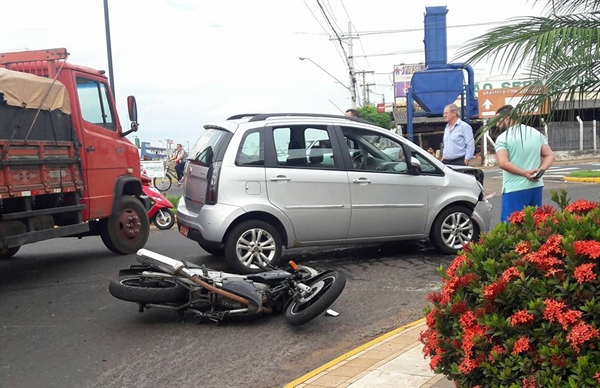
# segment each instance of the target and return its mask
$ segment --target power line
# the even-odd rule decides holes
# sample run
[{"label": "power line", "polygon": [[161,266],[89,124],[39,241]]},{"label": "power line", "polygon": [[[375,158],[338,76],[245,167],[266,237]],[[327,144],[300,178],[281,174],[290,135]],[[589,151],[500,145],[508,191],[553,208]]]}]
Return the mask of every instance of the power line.
[{"label": "power line", "polygon": [[328,11],[333,20],[335,25],[336,25],[337,29],[341,31],[341,28],[338,23],[334,13],[330,3],[329,0],[325,0],[326,2],[326,9],[328,6]]},{"label": "power line", "polygon": [[338,33],[333,26],[331,22],[319,0],[316,0],[326,20],[336,36],[343,53],[346,59],[346,62],[348,66],[351,84],[353,103],[356,103],[357,98],[356,89],[356,79],[353,73],[353,67],[351,64],[347,54],[343,46],[342,40]]},{"label": "power line", "polygon": [[[343,9],[347,16],[349,21],[350,21],[355,30],[357,29],[353,22],[352,21],[350,16],[343,2],[343,0],[340,0],[341,6],[342,4]],[[362,41],[359,36],[359,43],[361,47],[361,49],[364,55],[366,55]],[[372,67],[367,58],[365,56],[364,58],[367,64],[368,68],[372,68]]]},{"label": "power line", "polygon": [[[407,50],[394,52],[386,53],[369,54],[365,54],[365,57],[384,56],[401,54],[405,54],[420,53],[424,52],[424,49],[416,49],[414,50]],[[447,48],[451,49],[461,47],[460,45],[451,45],[447,47]]]},{"label": "power line", "polygon": [[316,16],[313,12],[310,7],[306,2],[306,0],[303,0],[304,3],[312,15],[313,17],[325,32],[326,32],[329,37],[330,35],[327,30],[320,22]]},{"label": "power line", "polygon": [[[356,34],[365,36],[369,35],[386,34],[413,32],[424,31],[424,28],[419,28],[402,29],[392,30],[386,30],[364,31],[356,31]],[[480,26],[505,24],[505,21],[498,21],[494,22],[477,23],[450,26],[446,26],[447,29],[456,28],[460,28]],[[321,33],[300,32],[296,32],[296,34],[315,35],[325,35]],[[330,35],[326,30],[326,35],[330,37]],[[433,24],[430,25],[434,26]]]}]

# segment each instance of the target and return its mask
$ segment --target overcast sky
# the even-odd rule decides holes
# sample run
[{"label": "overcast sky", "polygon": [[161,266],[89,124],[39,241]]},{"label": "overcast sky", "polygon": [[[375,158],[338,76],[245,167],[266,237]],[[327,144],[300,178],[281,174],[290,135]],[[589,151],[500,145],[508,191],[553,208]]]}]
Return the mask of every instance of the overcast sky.
[{"label": "overcast sky", "polygon": [[[124,128],[128,125],[125,100],[127,95],[135,95],[138,103],[140,128],[137,134],[142,140],[155,142],[167,138],[185,144],[194,143],[204,124],[222,120],[236,113],[259,112],[304,112],[339,113],[351,106],[347,66],[338,41],[329,40],[334,35],[316,0],[241,1],[177,0],[109,0],[113,61],[117,106]],[[472,26],[448,29],[449,60],[453,60],[455,50],[468,40],[484,33],[489,28],[512,17],[541,14],[540,8],[525,0],[431,0],[425,1],[319,0],[339,34],[348,35],[348,20],[361,39],[352,39],[356,71],[375,71],[365,79],[372,87],[371,100],[380,102],[384,93],[386,102],[393,101],[392,72],[395,64],[424,62],[423,43],[423,20],[426,6],[448,6],[447,23],[449,27],[468,24]],[[103,4],[103,0],[0,0],[0,50],[31,49],[66,47],[70,53],[70,62],[108,71]],[[309,61],[299,61],[299,57],[308,57],[344,84],[343,85]],[[373,31],[417,29],[413,32],[367,34]],[[475,69],[493,75],[500,75],[480,64]]]}]

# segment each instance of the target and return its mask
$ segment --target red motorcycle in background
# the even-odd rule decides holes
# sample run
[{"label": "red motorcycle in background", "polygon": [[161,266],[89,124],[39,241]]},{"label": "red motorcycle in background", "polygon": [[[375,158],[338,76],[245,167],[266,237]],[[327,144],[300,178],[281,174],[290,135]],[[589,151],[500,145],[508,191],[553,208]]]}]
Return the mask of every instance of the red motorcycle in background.
[{"label": "red motorcycle in background", "polygon": [[149,197],[151,206],[147,213],[149,220],[155,224],[158,229],[165,230],[170,228],[174,225],[175,219],[174,214],[170,209],[174,207],[172,203],[155,188],[151,185],[152,181],[148,176],[142,174],[142,188],[145,195]]}]

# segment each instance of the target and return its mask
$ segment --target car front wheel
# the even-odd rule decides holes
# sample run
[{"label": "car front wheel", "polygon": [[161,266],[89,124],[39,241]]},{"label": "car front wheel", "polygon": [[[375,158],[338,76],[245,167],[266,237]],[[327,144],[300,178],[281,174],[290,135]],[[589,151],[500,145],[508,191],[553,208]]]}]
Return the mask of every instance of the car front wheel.
[{"label": "car front wheel", "polygon": [[463,206],[452,206],[440,212],[433,224],[430,237],[434,245],[441,251],[447,254],[455,254],[468,242],[478,239],[479,235],[478,227],[471,217],[472,211]]},{"label": "car front wheel", "polygon": [[230,266],[241,274],[245,274],[261,272],[268,268],[267,265],[277,266],[281,256],[283,247],[281,238],[279,232],[272,226],[264,221],[256,220],[249,220],[241,223],[235,227],[229,234],[225,243],[225,254]]}]

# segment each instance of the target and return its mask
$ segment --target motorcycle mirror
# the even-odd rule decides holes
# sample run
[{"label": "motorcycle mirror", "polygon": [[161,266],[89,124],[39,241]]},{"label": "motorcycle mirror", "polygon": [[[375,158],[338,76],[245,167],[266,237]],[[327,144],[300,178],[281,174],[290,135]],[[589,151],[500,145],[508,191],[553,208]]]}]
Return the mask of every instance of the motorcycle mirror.
[{"label": "motorcycle mirror", "polygon": [[332,309],[327,309],[325,313],[326,316],[329,316],[336,317],[340,315],[341,314]]}]

